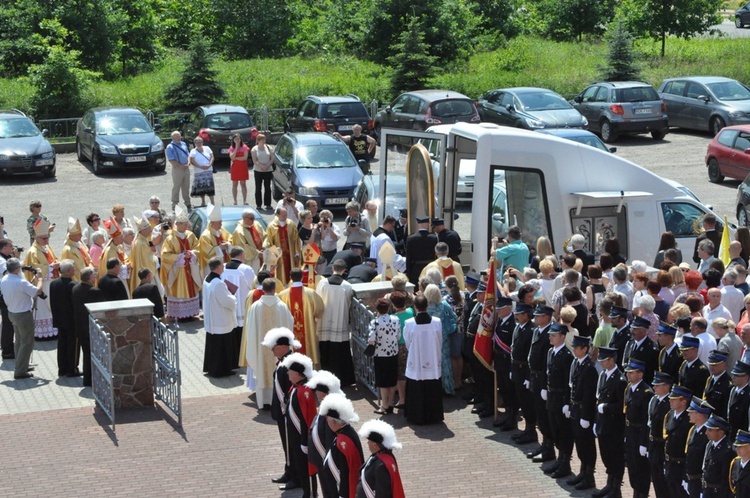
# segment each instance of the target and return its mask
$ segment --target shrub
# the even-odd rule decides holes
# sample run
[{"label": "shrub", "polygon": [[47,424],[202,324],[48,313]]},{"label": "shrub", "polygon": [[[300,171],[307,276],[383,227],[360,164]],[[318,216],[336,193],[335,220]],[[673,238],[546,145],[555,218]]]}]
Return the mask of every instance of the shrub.
[{"label": "shrub", "polygon": [[87,102],[84,89],[88,82],[89,77],[95,74],[79,69],[77,57],[77,51],[70,51],[58,46],[49,47],[47,58],[42,64],[31,66],[29,70],[31,86],[35,89],[29,104],[33,113],[37,119],[77,116],[81,116],[87,107]]},{"label": "shrub", "polygon": [[217,73],[211,66],[207,45],[207,40],[197,35],[192,41],[188,55],[187,65],[183,71],[179,82],[167,90],[165,97],[167,111],[179,111],[188,112],[200,105],[222,102],[226,99],[226,94],[222,87],[216,79]]},{"label": "shrub", "polygon": [[633,49],[633,39],[626,30],[622,22],[617,22],[615,29],[612,33],[608,41],[609,49],[606,59],[607,65],[602,68],[601,78],[606,81],[629,81],[641,79],[641,70],[636,61],[636,55]]}]

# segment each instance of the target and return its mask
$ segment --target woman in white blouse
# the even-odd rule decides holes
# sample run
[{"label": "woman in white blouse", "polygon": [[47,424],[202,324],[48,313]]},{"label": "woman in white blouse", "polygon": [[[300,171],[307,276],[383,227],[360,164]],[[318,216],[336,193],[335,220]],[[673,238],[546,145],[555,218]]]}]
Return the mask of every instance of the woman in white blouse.
[{"label": "woman in white blouse", "polygon": [[390,307],[390,302],[383,298],[379,298],[376,303],[377,317],[372,320],[369,327],[368,343],[375,346],[374,360],[375,374],[375,384],[380,390],[380,407],[374,412],[380,414],[393,413],[393,405],[398,369],[398,341],[401,331],[400,320],[395,316],[388,314]]},{"label": "woman in white blouse", "polygon": [[199,137],[194,137],[195,148],[190,151],[189,156],[189,163],[194,167],[193,182],[191,192],[191,197],[201,197],[201,207],[206,207],[205,198],[207,194],[212,205],[214,202],[215,188],[213,176],[213,167],[214,157],[210,148],[203,145],[203,140]]}]

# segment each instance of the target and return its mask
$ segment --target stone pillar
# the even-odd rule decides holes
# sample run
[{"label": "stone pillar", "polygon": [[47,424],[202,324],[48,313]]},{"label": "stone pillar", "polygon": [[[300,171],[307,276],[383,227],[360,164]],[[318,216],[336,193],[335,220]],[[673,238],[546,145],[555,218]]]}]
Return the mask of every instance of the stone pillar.
[{"label": "stone pillar", "polygon": [[103,328],[111,337],[112,351],[113,385],[116,410],[154,405],[154,397],[151,328],[151,318],[153,311],[153,304],[147,299],[130,300],[95,303],[86,305],[91,315],[96,318]]}]

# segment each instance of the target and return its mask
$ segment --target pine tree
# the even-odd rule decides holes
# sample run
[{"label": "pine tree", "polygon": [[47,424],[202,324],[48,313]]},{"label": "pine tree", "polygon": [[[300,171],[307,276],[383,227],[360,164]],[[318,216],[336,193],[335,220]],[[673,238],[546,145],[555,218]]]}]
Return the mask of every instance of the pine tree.
[{"label": "pine tree", "polygon": [[222,102],[226,99],[226,93],[216,80],[217,72],[211,68],[206,39],[199,36],[192,40],[188,54],[188,64],[183,71],[179,82],[167,90],[165,97],[167,104],[165,109],[169,112],[189,112],[198,106]]},{"label": "pine tree", "polygon": [[631,35],[624,27],[622,22],[618,22],[614,31],[609,38],[608,42],[609,48],[606,67],[601,68],[601,78],[605,81],[632,81],[641,79],[641,69],[636,62],[636,55],[633,49],[633,40]]},{"label": "pine tree", "polygon": [[436,57],[429,55],[429,46],[424,40],[424,30],[420,21],[416,16],[409,16],[409,20],[404,31],[399,36],[399,42],[392,45],[391,50],[393,55],[387,59],[393,68],[393,73],[391,81],[391,90],[394,95],[407,91],[421,89],[430,75],[432,67],[436,60]]}]

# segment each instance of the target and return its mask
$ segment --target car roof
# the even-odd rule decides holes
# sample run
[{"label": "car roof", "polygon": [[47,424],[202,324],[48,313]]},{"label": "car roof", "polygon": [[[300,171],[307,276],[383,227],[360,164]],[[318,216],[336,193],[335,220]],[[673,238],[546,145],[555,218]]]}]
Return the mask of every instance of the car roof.
[{"label": "car roof", "polygon": [[293,141],[299,145],[328,145],[343,144],[343,142],[333,136],[326,133],[312,132],[301,132],[297,133],[286,133],[285,136],[287,136]]},{"label": "car roof", "polygon": [[508,88],[504,88],[495,90],[496,91],[502,91],[511,92],[519,94],[528,93],[535,93],[542,92],[557,93],[552,90],[546,88],[536,87],[512,87]]},{"label": "car roof", "polygon": [[689,76],[687,77],[665,78],[664,82],[679,80],[683,80],[692,81],[705,84],[736,81],[736,80],[729,78],[717,76]]},{"label": "car roof", "polygon": [[[226,221],[233,220],[238,220],[242,219],[242,214],[246,209],[254,212],[256,220],[261,222],[264,228],[268,225],[266,221],[258,210],[250,206],[221,206],[222,219]],[[197,207],[192,210],[197,212],[207,219],[206,207]]]},{"label": "car roof", "polygon": [[213,104],[211,105],[199,106],[198,109],[202,109],[206,114],[231,113],[239,113],[248,114],[247,110],[243,107],[238,105],[226,104]]},{"label": "car roof", "polygon": [[131,107],[100,107],[96,108],[93,108],[88,111],[93,112],[96,114],[135,114],[135,113],[143,115],[143,114],[139,109]]},{"label": "car roof", "polygon": [[418,96],[423,99],[431,102],[434,101],[446,99],[465,99],[472,100],[467,96],[458,92],[448,90],[430,89],[425,90],[421,90],[405,92],[405,94]]},{"label": "car roof", "polygon": [[16,109],[12,109],[8,110],[0,109],[0,117],[5,118],[27,118],[27,116],[21,111]]},{"label": "car roof", "polygon": [[649,83],[638,81],[603,81],[597,82],[592,84],[599,85],[605,85],[614,88],[619,88],[640,87],[645,86],[652,87]]},{"label": "car roof", "polygon": [[726,126],[721,129],[721,133],[722,132],[726,130],[736,130],[748,133],[750,133],[750,125],[734,125],[730,126]]},{"label": "car roof", "polygon": [[361,103],[360,99],[355,96],[348,95],[346,96],[321,96],[311,95],[306,98],[314,101],[318,103],[330,104],[331,103],[344,103],[348,102],[357,103]]}]

